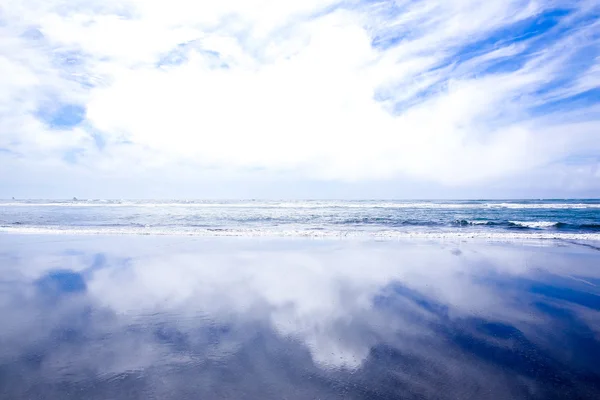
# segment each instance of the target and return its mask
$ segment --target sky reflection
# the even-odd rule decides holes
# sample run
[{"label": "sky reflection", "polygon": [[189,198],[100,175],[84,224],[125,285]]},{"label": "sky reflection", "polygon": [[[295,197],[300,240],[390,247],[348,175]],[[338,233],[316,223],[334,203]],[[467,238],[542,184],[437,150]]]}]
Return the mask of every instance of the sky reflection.
[{"label": "sky reflection", "polygon": [[0,247],[0,398],[464,398],[597,398],[600,394],[600,275],[598,251],[579,246],[540,246],[517,244],[328,241],[173,238],[65,238],[59,241],[42,237],[3,235]]}]

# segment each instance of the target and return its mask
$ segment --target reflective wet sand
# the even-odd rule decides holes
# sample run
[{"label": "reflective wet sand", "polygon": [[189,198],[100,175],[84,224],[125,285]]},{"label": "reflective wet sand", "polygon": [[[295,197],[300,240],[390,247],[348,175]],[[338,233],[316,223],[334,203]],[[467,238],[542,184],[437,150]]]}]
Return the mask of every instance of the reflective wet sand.
[{"label": "reflective wet sand", "polygon": [[0,248],[0,399],[205,399],[238,398],[283,399],[332,398],[358,399],[412,398],[537,399],[600,399],[600,252],[593,248],[555,242],[487,243],[483,241],[372,241],[232,238],[102,237],[1,235]]}]

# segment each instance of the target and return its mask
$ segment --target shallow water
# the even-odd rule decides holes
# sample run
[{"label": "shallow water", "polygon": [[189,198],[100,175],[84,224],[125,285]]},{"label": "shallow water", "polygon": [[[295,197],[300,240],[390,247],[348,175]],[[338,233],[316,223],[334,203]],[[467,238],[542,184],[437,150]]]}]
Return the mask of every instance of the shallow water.
[{"label": "shallow water", "polygon": [[70,236],[2,234],[0,245],[0,399],[144,399],[233,398],[287,399],[326,398],[363,399],[421,398],[532,399],[600,399],[600,251],[559,242],[498,244],[475,241],[348,241],[293,239]]}]

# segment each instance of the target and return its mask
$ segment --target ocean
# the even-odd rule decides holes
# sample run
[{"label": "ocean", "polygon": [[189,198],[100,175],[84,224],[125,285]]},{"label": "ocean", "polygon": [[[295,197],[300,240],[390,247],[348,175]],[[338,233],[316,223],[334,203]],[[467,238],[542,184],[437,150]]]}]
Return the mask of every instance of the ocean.
[{"label": "ocean", "polygon": [[423,200],[416,201],[376,200],[347,201],[335,200],[262,201],[258,200],[219,201],[183,200],[0,200],[0,232],[49,234],[176,235],[205,236],[365,237],[388,238],[422,237],[431,238],[476,237],[495,239],[531,238],[540,239],[600,240],[600,200],[558,199],[554,200],[467,200],[445,201]]}]

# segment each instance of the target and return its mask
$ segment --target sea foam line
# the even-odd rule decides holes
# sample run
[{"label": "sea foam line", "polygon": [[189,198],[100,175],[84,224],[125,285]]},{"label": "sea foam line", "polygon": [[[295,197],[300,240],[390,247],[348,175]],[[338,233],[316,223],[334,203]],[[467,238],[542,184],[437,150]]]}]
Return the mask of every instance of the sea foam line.
[{"label": "sea foam line", "polygon": [[457,231],[431,232],[411,232],[390,230],[368,231],[314,230],[315,229],[294,230],[246,229],[204,229],[184,230],[178,229],[168,230],[152,228],[79,228],[49,227],[24,227],[0,226],[0,233],[21,234],[77,235],[139,235],[162,236],[189,236],[212,237],[296,237],[319,238],[360,238],[403,239],[420,238],[431,239],[466,239],[470,238],[500,240],[545,239],[600,241],[600,233],[574,233],[552,232],[461,232]]},{"label": "sea foam line", "polygon": [[551,227],[559,225],[558,224],[558,222],[548,221],[509,221],[511,224],[523,227],[530,228],[547,228]]}]

